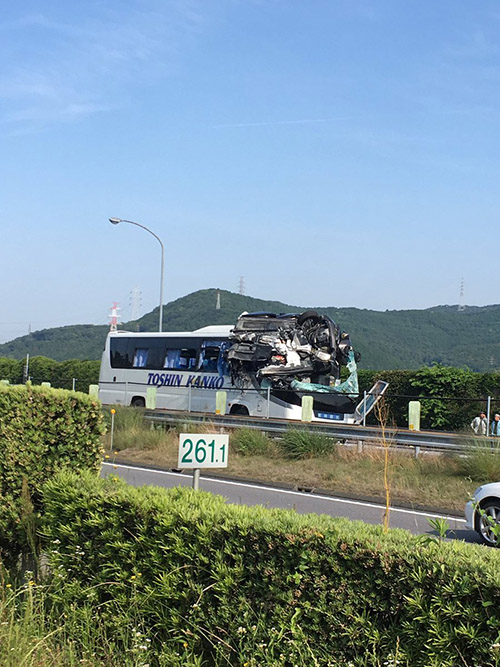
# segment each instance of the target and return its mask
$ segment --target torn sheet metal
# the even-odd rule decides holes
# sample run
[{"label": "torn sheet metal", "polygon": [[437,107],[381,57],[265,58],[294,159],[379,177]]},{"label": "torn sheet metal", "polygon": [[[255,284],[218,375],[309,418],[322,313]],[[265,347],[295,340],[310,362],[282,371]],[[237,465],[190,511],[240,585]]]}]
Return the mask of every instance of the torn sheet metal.
[{"label": "torn sheet metal", "polygon": [[[240,316],[230,336],[231,345],[226,354],[233,382],[236,386],[262,389],[268,387],[277,390],[289,390],[307,393],[318,392],[349,395],[354,399],[358,393],[358,383],[356,363],[360,356],[353,350],[348,334],[342,331],[328,316],[319,314],[315,311],[307,311],[301,314],[244,313]],[[350,377],[343,383],[339,383],[341,366],[348,366]]]}]

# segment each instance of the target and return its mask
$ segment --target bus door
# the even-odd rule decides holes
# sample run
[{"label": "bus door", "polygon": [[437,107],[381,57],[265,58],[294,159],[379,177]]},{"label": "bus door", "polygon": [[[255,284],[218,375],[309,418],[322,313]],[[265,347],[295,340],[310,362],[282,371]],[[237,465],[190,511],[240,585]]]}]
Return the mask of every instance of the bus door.
[{"label": "bus door", "polygon": [[357,406],[354,415],[354,424],[362,424],[365,418],[373,409],[379,400],[381,399],[388,387],[388,382],[378,380]]}]

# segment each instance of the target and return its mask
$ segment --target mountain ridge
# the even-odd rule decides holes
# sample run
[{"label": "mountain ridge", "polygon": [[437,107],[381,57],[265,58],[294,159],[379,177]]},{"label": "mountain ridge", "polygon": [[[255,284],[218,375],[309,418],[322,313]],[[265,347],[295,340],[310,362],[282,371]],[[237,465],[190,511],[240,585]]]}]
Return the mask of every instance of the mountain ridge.
[{"label": "mountain ridge", "polygon": [[[484,372],[500,369],[500,305],[472,306],[459,313],[457,306],[444,305],[423,309],[379,311],[352,307],[300,307],[273,300],[264,300],[214,288],[210,288],[191,293],[163,306],[163,331],[193,330],[209,325],[234,323],[242,311],[297,312],[312,309],[329,316],[344,330],[349,332],[355,348],[362,353],[361,367],[372,369],[410,369],[437,363]],[[33,356],[44,356],[60,361],[71,359],[100,359],[109,325],[79,324],[40,330],[0,345],[0,356],[21,359],[28,353]],[[120,327],[128,330],[157,331],[159,311],[157,307],[137,320],[125,323]],[[217,293],[220,294],[221,309],[216,309]]]}]

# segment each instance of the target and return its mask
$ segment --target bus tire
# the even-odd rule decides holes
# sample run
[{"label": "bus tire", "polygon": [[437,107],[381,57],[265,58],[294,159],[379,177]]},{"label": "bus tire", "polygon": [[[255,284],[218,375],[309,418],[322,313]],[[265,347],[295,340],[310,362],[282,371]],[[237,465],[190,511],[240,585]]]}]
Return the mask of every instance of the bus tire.
[{"label": "bus tire", "polygon": [[243,405],[233,405],[230,409],[230,415],[250,416],[249,415],[249,411],[247,407]]},{"label": "bus tire", "polygon": [[145,406],[145,399],[142,397],[137,397],[137,396],[132,398],[130,405],[133,407],[140,408],[144,408]]}]

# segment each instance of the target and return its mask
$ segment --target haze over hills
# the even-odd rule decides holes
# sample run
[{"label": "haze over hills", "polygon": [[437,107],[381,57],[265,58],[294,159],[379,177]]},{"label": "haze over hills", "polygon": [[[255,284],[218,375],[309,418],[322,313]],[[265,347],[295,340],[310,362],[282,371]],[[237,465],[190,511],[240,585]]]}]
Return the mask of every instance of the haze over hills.
[{"label": "haze over hills", "polygon": [[[312,308],[331,317],[344,330],[349,332],[354,346],[362,355],[360,367],[370,369],[412,369],[435,362],[485,372],[500,369],[500,305],[470,307],[459,313],[456,306],[439,306],[423,310],[380,311],[352,308],[318,307],[301,307],[274,301],[267,301],[218,289],[205,289],[193,293],[167,304],[163,310],[163,331],[187,331],[213,324],[232,324],[243,311],[267,311],[279,313],[300,312]],[[60,361],[70,359],[100,359],[109,326],[105,325],[73,325],[37,331],[0,345],[0,356],[21,359],[27,354],[44,356]],[[125,323],[119,327],[133,331],[156,331],[158,326],[158,307],[136,321]],[[220,310],[216,310],[217,292],[220,292]]]}]

